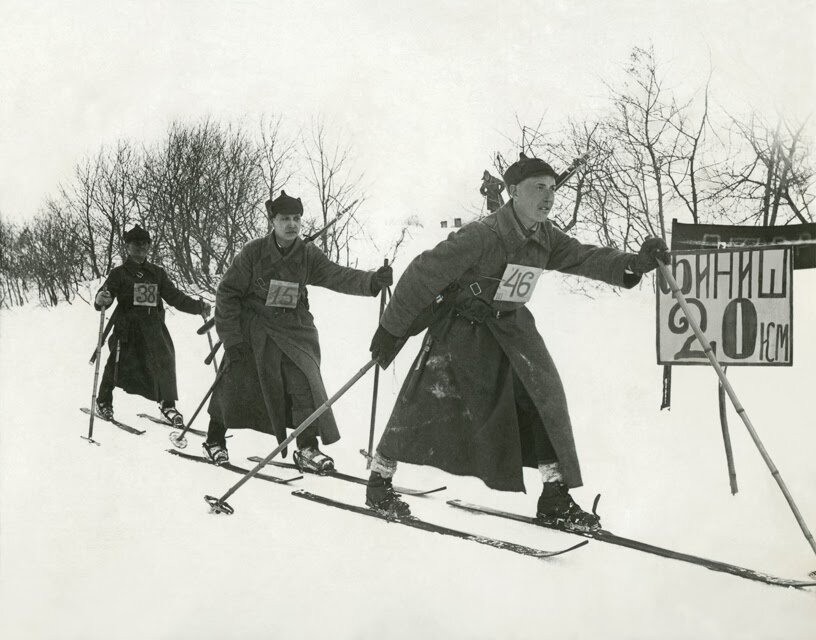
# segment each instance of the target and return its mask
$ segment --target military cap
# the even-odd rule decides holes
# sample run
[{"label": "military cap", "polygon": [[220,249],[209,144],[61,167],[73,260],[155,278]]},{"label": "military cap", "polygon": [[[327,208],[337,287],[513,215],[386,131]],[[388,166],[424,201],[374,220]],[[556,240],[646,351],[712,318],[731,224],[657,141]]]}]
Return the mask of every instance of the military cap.
[{"label": "military cap", "polygon": [[294,198],[287,195],[282,189],[279,197],[273,200],[266,200],[266,207],[269,218],[280,214],[285,215],[302,215],[303,211],[303,206],[300,198]]},{"label": "military cap", "polygon": [[135,242],[139,243],[142,242],[152,242],[148,232],[137,224],[123,235],[123,238],[126,243]]},{"label": "military cap", "polygon": [[538,158],[529,158],[524,153],[520,153],[519,160],[509,166],[504,173],[503,178],[507,186],[516,185],[528,178],[533,177],[545,176],[549,175],[557,179],[558,175],[550,165],[544,161]]}]

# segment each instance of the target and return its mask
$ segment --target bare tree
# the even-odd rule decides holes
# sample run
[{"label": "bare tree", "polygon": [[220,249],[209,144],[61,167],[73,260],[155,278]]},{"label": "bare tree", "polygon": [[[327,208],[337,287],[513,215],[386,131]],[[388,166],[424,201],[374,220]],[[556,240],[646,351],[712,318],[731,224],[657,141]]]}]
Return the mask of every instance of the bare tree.
[{"label": "bare tree", "polygon": [[[100,159],[98,154],[94,159],[88,158],[75,165],[72,180],[59,187],[59,197],[63,206],[78,222],[77,233],[85,251],[85,255],[91,269],[93,277],[98,278],[107,273],[112,266],[111,233],[99,216],[95,204],[95,194],[100,176]],[[106,251],[102,247],[110,249]]]},{"label": "bare tree", "polygon": [[713,199],[710,175],[713,165],[706,134],[709,130],[709,80],[700,96],[679,103],[674,91],[666,89],[657,65],[654,49],[634,48],[621,82],[608,83],[610,110],[596,119],[571,120],[560,130],[544,131],[540,122],[536,127],[521,125],[521,144],[527,151],[547,158],[554,164],[565,166],[578,155],[588,154],[589,164],[562,187],[553,216],[554,223],[564,230],[573,230],[601,244],[622,249],[634,249],[647,235],[666,238],[668,221],[673,213],[685,211],[697,222],[703,217],[703,206]]},{"label": "bare tree", "polygon": [[[282,119],[279,115],[277,118],[264,116],[261,120],[258,158],[260,171],[267,189],[268,199],[274,199],[288,183],[292,176],[292,166],[294,162],[296,147],[294,139],[287,139],[282,132]],[[271,221],[267,222],[267,232],[271,231]]]},{"label": "bare tree", "polygon": [[155,256],[178,281],[200,292],[214,293],[218,281],[232,258],[246,241],[259,234],[263,226],[263,203],[265,191],[257,147],[242,128],[206,120],[194,125],[172,124],[164,143],[147,154],[143,179],[145,204],[142,208],[154,217],[152,226],[156,231]]},{"label": "bare tree", "polygon": [[83,269],[83,247],[75,228],[75,221],[63,212],[54,201],[49,201],[45,209],[38,214],[30,225],[26,225],[17,238],[15,249],[20,271],[36,285],[39,298],[42,304],[54,306],[62,299],[71,302],[79,280],[86,278]]},{"label": "bare tree", "polygon": [[704,88],[702,106],[696,118],[690,113],[692,106],[690,102],[680,108],[675,109],[669,118],[668,123],[675,131],[677,142],[674,153],[667,158],[666,175],[671,184],[675,196],[684,206],[695,224],[702,222],[703,212],[702,205],[713,200],[713,188],[710,181],[710,173],[716,169],[715,163],[706,161],[706,135],[709,128],[709,109],[711,72],[709,76]]},{"label": "bare tree", "polygon": [[726,216],[738,223],[752,222],[763,227],[796,222],[806,223],[814,221],[812,205],[816,192],[809,146],[804,142],[807,120],[794,124],[779,114],[773,124],[757,113],[753,112],[744,120],[731,116],[726,147],[728,160],[715,176],[717,186],[716,197]]},{"label": "bare tree", "polygon": [[72,179],[66,184],[60,185],[58,197],[48,199],[45,208],[53,214],[72,219],[71,228],[78,242],[84,247],[85,255],[84,260],[95,278],[103,276],[113,267],[121,252],[121,240],[126,226],[138,217],[137,198],[132,185],[132,176],[139,171],[141,157],[130,142],[120,141],[111,149],[102,148],[93,158],[87,158],[75,166]]},{"label": "bare tree", "polygon": [[352,171],[351,148],[349,144],[331,143],[324,124],[318,120],[313,123],[308,137],[303,140],[304,151],[308,164],[310,184],[314,187],[320,208],[322,223],[318,227],[324,227],[332,220],[340,216],[340,220],[319,238],[321,247],[329,258],[338,261],[344,258],[346,265],[351,264],[351,241],[361,236],[362,229],[356,216],[359,209],[366,197],[362,187],[362,174],[355,175]]},{"label": "bare tree", "polygon": [[131,225],[136,213],[136,195],[133,191],[131,178],[139,168],[141,159],[131,143],[120,140],[112,149],[107,150],[103,149],[97,157],[95,188],[91,190],[91,200],[97,214],[99,233],[104,239],[103,249],[106,260],[106,271],[113,267],[114,258],[120,258],[123,236],[127,228]]},{"label": "bare tree", "polygon": [[0,215],[0,306],[7,307],[24,304],[27,300],[28,280],[21,261],[21,251],[19,245],[19,232],[15,225],[3,220]]},{"label": "bare tree", "polygon": [[677,107],[664,93],[662,81],[658,74],[653,49],[634,48],[623,86],[620,90],[609,86],[614,113],[606,123],[610,140],[615,141],[616,147],[609,159],[611,167],[609,195],[614,202],[630,215],[626,216],[627,227],[637,236],[655,236],[666,237],[667,167],[670,158],[677,154],[677,142],[668,121],[676,114]]}]

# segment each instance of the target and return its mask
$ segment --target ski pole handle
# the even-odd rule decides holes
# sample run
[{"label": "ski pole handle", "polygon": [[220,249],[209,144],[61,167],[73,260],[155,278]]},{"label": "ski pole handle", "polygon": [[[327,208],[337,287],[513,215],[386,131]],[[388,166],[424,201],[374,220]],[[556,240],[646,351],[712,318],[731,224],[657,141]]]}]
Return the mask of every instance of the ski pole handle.
[{"label": "ski pole handle", "polygon": [[314,233],[310,235],[303,238],[303,242],[306,243],[312,242],[318,238],[322,235],[342,217],[343,213],[341,212],[332,220],[321,229]]},{"label": "ski pole handle", "polygon": [[197,329],[197,334],[202,335],[206,333],[214,326],[215,322],[215,316],[206,321],[202,326]]},{"label": "ski pole handle", "polygon": [[[221,340],[219,340],[213,345],[211,343],[211,351],[205,359],[205,364],[209,364],[215,360],[215,356],[217,352],[223,344]],[[207,335],[210,336],[209,332]]]},{"label": "ski pole handle", "polygon": [[206,364],[212,363],[217,376],[218,373],[218,364],[215,358],[215,355],[222,342],[219,340],[215,346],[214,346],[210,330],[206,333],[210,349],[210,352],[205,361]]},{"label": "ski pole handle", "polygon": [[558,176],[555,187],[556,190],[569,180],[570,177],[577,171],[579,167],[585,164],[589,156],[588,151],[581,156],[575,159],[563,173]]}]

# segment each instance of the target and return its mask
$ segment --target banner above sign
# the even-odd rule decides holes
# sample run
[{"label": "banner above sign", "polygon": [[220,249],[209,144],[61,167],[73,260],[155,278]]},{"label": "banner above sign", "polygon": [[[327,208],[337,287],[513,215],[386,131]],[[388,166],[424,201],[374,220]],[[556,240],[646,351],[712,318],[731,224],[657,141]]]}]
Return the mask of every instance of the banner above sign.
[{"label": "banner above sign", "polygon": [[816,268],[816,223],[764,227],[760,226],[688,224],[678,223],[675,218],[672,222],[671,250],[694,250],[757,246],[757,245],[790,244],[793,248],[793,269]]},{"label": "banner above sign", "polygon": [[[753,249],[727,249],[718,251],[672,252],[671,271],[686,301],[696,313],[696,319],[711,344],[718,362],[729,365],[792,366],[793,348],[792,305],[793,299],[792,255],[790,247],[780,248],[765,247]],[[658,271],[657,304],[657,339],[658,363],[666,365],[688,365],[709,363],[680,306],[674,298],[668,284]]]}]

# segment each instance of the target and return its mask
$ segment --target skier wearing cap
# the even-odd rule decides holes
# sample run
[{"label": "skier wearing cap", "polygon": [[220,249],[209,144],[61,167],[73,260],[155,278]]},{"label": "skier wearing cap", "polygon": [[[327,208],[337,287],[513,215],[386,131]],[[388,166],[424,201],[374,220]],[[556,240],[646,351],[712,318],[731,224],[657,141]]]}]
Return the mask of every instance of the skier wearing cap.
[{"label": "skier wearing cap", "polygon": [[637,254],[583,244],[556,228],[548,218],[554,201],[557,174],[545,161],[523,155],[503,175],[511,200],[489,216],[465,226],[411,262],[398,282],[371,343],[372,355],[386,368],[424,310],[432,310],[422,350],[404,383],[374,457],[366,497],[368,507],[399,516],[410,515],[410,508],[391,488],[397,461],[433,466],[454,474],[480,477],[493,490],[524,491],[522,467],[539,468],[543,484],[536,511],[541,520],[582,528],[598,528],[600,518],[579,508],[568,490],[583,485],[565,396],[560,377],[526,305],[543,268],[600,280],[612,285],[631,288],[666,255],[666,244],[659,238],[646,238]]},{"label": "skier wearing cap", "polygon": [[137,224],[123,235],[127,256],[123,264],[113,269],[95,298],[95,308],[99,310],[110,306],[116,297],[117,305],[114,315],[114,327],[109,343],[110,355],[106,364],[97,397],[97,414],[105,420],[113,419],[113,389],[118,386],[129,393],[136,394],[159,403],[159,409],[167,420],[177,426],[183,426],[183,417],[174,406],[178,398],[176,382],[174,345],[164,321],[164,301],[185,313],[199,314],[206,319],[210,312],[211,306],[203,300],[191,298],[176,287],[162,267],[148,262],[147,257],[151,242],[149,233]]},{"label": "skier wearing cap", "polygon": [[[216,386],[209,407],[210,423],[204,449],[214,463],[223,464],[229,460],[225,439],[227,429],[250,428],[275,435],[280,443],[286,438],[286,430],[295,428],[328,399],[320,371],[320,349],[318,333],[309,309],[307,285],[321,286],[340,293],[362,296],[375,296],[393,281],[391,267],[380,267],[375,273],[341,266],[331,261],[313,243],[304,243],[300,236],[303,207],[300,198],[292,198],[282,191],[279,197],[266,203],[273,231],[265,237],[252,240],[236,256],[219,284],[216,295],[215,327],[226,351],[224,377]],[[334,469],[333,459],[319,450],[318,437],[327,446],[340,438],[333,413],[329,410],[297,437],[294,460],[302,470],[324,473]]]}]

